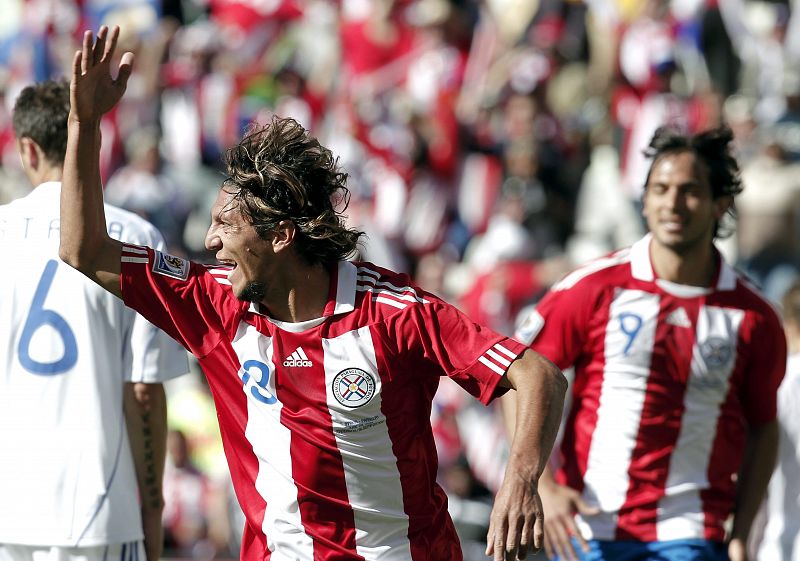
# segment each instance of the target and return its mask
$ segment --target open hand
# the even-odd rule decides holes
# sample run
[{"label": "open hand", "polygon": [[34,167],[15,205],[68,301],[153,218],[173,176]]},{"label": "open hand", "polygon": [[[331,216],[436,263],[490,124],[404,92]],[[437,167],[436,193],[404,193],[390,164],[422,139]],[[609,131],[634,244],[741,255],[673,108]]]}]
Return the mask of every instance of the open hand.
[{"label": "open hand", "polygon": [[490,520],[487,542],[486,556],[493,556],[494,561],[525,559],[529,551],[536,552],[542,547],[543,537],[544,514],[536,483],[521,477],[507,475],[496,497]]},{"label": "open hand", "polygon": [[568,487],[553,482],[541,486],[541,494],[543,503],[548,515],[545,525],[545,547],[547,556],[552,559],[556,556],[565,561],[578,561],[579,557],[570,538],[574,537],[584,552],[589,552],[588,544],[580,532],[574,518],[576,512],[587,517],[599,513],[599,508],[587,504],[578,492]]},{"label": "open hand", "polygon": [[71,99],[71,118],[83,122],[96,122],[117,103],[126,90],[128,79],[131,75],[134,56],[131,52],[124,53],[120,61],[116,78],[111,77],[110,64],[113,57],[119,35],[119,27],[115,26],[109,35],[108,27],[102,26],[98,32],[96,40],[93,40],[93,33],[87,30],[83,35],[82,49],[76,52],[73,61],[73,73],[70,87]]}]

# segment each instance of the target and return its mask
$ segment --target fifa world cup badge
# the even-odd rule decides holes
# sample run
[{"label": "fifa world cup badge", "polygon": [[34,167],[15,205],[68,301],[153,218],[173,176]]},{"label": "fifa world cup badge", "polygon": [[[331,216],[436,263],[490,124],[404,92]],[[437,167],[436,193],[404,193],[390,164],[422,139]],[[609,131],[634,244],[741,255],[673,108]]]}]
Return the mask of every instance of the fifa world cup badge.
[{"label": "fifa world cup badge", "polygon": [[162,275],[185,281],[188,277],[189,269],[189,262],[182,258],[156,251],[153,266],[153,272]]}]

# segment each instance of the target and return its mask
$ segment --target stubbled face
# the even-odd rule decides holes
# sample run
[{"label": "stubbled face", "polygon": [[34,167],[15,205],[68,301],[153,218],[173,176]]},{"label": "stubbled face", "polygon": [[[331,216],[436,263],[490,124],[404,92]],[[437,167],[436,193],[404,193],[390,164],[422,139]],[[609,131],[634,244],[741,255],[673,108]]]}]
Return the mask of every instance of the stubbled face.
[{"label": "stubbled face", "polygon": [[273,253],[270,243],[259,236],[255,229],[240,211],[239,204],[233,197],[235,191],[229,187],[222,186],[211,210],[211,223],[205,241],[206,248],[211,251],[215,251],[217,260],[224,264],[234,267],[228,278],[232,285],[234,294],[241,300],[259,302],[264,298],[266,290],[267,268]]},{"label": "stubbled face", "polygon": [[694,248],[712,243],[714,229],[717,222],[724,214],[730,203],[730,197],[720,197],[714,201],[708,177],[708,170],[693,152],[687,151],[663,156],[656,161],[652,169],[643,199],[643,213],[655,242],[679,253],[683,253]]}]

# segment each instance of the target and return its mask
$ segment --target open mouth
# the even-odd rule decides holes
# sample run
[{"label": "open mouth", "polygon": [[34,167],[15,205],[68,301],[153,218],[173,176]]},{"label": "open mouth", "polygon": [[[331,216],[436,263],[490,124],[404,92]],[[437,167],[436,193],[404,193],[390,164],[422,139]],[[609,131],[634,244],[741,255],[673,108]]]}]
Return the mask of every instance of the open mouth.
[{"label": "open mouth", "polygon": [[221,265],[229,267],[233,270],[237,269],[237,265],[235,261],[223,259],[218,259],[218,261]]}]

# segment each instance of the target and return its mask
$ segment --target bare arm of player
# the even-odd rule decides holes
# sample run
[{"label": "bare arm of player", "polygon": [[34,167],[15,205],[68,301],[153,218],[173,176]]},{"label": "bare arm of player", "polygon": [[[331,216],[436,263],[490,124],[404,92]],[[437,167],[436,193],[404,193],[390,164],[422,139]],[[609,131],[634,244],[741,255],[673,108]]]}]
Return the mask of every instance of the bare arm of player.
[{"label": "bare arm of player", "polygon": [[115,106],[124,93],[132,69],[133,54],[128,52],[121,57],[116,80],[111,77],[110,67],[120,30],[116,26],[111,32],[104,26],[98,32],[96,42],[91,31],[85,31],[81,50],[75,53],[70,91],[70,112],[68,120],[68,139],[63,171],[61,198],[60,249],[61,259],[116,295],[122,296],[119,284],[121,244],[107,235],[99,168],[100,136],[100,121],[103,115]]},{"label": "bare arm of player", "polygon": [[747,542],[752,524],[765,493],[776,462],[778,449],[779,433],[778,420],[749,429],[743,464],[740,470],[737,483],[737,498],[729,547],[729,556],[732,561],[747,561]]},{"label": "bare arm of player", "polygon": [[[582,550],[588,551],[588,544],[581,534],[574,517],[576,512],[586,516],[597,514],[599,508],[588,505],[577,491],[569,487],[557,483],[549,466],[546,466],[539,480],[539,490],[543,508],[546,515],[544,523],[544,545],[547,558],[558,556],[565,561],[577,561],[578,557],[572,542],[572,536],[576,539]],[[513,438],[515,433],[517,402],[517,392],[509,392],[501,398],[504,421],[509,438]]]},{"label": "bare arm of player", "polygon": [[546,465],[556,437],[562,413],[567,382],[560,370],[552,363],[529,348],[509,368],[503,383],[515,389],[517,396],[516,402],[515,429],[504,479],[496,497],[490,520],[486,553],[497,561],[505,559],[525,559],[529,549],[539,549],[543,546],[544,515],[538,488],[539,479]]},{"label": "bare arm of player", "polygon": [[162,487],[166,450],[166,435],[167,431],[166,412],[166,397],[162,384],[154,384],[130,383],[125,385],[124,402],[127,429],[138,483],[143,530],[147,561],[158,561],[162,551],[163,541],[162,514],[164,501]]}]

